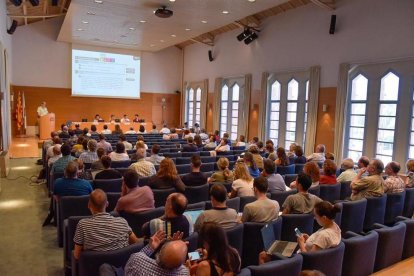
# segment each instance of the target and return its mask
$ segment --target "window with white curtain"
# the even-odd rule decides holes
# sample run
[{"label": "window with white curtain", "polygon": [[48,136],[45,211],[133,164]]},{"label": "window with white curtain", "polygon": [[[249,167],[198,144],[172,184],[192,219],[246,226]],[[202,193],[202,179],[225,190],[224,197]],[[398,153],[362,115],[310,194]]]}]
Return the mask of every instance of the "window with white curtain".
[{"label": "window with white curtain", "polygon": [[225,80],[221,89],[221,97],[220,120],[220,135],[222,136],[225,132],[229,133],[231,141],[235,141],[238,137],[239,115],[239,110],[241,87],[243,85],[236,81]]},{"label": "window with white curtain", "polygon": [[186,94],[186,105],[185,103],[186,108],[185,112],[186,116],[185,117],[185,121],[189,123],[188,124],[191,128],[196,123],[200,124],[200,122],[201,116],[200,118],[201,110],[201,95],[202,91],[200,87],[195,88],[197,89],[189,88]]},{"label": "window with white curtain", "polygon": [[268,84],[268,89],[266,113],[266,139],[270,139],[274,142],[275,146],[289,147],[291,143],[305,144],[307,116],[307,110],[309,79],[309,71],[305,72],[274,74],[269,77]]},{"label": "window with white curtain", "polygon": [[355,66],[350,70],[348,80],[348,91],[346,123],[344,145],[344,157],[349,157],[356,161],[363,155],[380,159],[386,164],[394,159],[404,165],[407,158],[414,158],[414,97],[413,93],[414,79],[414,61],[405,61]]}]

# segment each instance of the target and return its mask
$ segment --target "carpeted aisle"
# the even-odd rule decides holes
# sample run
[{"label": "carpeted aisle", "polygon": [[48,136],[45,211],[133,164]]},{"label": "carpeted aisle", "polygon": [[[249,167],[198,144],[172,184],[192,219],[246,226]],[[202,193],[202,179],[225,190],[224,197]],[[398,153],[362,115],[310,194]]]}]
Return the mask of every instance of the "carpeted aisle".
[{"label": "carpeted aisle", "polygon": [[0,275],[4,276],[9,275],[64,275],[63,266],[63,249],[57,246],[57,241],[56,228],[53,226],[42,227],[43,220],[45,219],[50,202],[47,196],[45,184],[33,186],[30,185],[28,179],[32,176],[37,176],[42,166],[35,165],[37,158],[10,159],[11,167],[11,171],[8,178],[0,178],[1,183],[0,204]]}]

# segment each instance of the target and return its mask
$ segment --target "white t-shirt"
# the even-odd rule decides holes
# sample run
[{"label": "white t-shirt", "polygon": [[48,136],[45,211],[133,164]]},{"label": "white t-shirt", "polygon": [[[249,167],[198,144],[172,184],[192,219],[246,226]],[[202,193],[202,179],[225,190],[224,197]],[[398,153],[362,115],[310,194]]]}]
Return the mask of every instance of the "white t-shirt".
[{"label": "white t-shirt", "polygon": [[341,230],[338,225],[334,222],[332,226],[332,227],[324,229],[322,228],[320,229],[316,232],[311,235],[307,240],[305,244],[307,250],[310,251],[312,247],[314,244],[321,248],[321,249],[325,249],[337,246],[341,241]]},{"label": "white t-shirt", "polygon": [[48,110],[47,107],[45,107],[39,106],[37,109],[38,116],[44,116],[48,114]]},{"label": "white t-shirt", "polygon": [[167,134],[171,133],[170,129],[166,128],[163,128],[158,132],[163,134]]},{"label": "white t-shirt", "polygon": [[253,185],[253,179],[249,182],[245,181],[247,180],[240,179],[236,179],[238,180],[233,181],[232,185],[232,189],[236,191],[237,191],[237,195],[238,197],[249,196],[254,196]]},{"label": "white t-shirt", "polygon": [[109,158],[110,157],[112,161],[119,161],[128,160],[129,158],[128,154],[126,153],[120,153],[112,152],[109,154]]}]

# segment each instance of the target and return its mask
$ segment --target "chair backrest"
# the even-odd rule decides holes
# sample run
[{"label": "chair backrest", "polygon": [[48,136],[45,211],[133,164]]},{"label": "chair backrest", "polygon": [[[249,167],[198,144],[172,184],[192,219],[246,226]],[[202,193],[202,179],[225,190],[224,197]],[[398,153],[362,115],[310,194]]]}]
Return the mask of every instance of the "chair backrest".
[{"label": "chair backrest", "polygon": [[212,162],[209,162],[211,163],[202,163],[200,169],[201,172],[210,172],[214,171],[214,164],[216,163]]},{"label": "chair backrest", "polygon": [[[181,165],[186,164],[184,165],[190,164],[191,160],[191,157],[177,157],[176,159],[176,163],[177,165]],[[184,154],[183,152],[182,154]]]},{"label": "chair backrest", "polygon": [[269,262],[259,266],[250,266],[246,268],[251,271],[251,275],[259,276],[280,275],[299,275],[302,268],[303,258],[301,254],[294,254],[291,258],[287,258],[279,260]]},{"label": "chair backrest", "polygon": [[138,252],[143,248],[144,244],[143,243],[139,243],[128,246],[124,248],[112,251],[86,251],[82,252],[78,262],[78,276],[84,276],[99,275],[99,269],[102,264],[106,263],[112,265],[116,267],[124,267],[129,259],[130,255],[134,253]]},{"label": "chair backrest", "polygon": [[345,248],[343,241],[338,246],[331,248],[310,252],[302,252],[303,259],[302,270],[308,269],[313,270],[318,270],[326,275],[333,276],[340,276],[342,272],[342,265]]},{"label": "chair backrest", "polygon": [[[189,163],[187,164],[176,165],[177,170],[178,174],[183,174],[192,172],[191,171],[191,166]],[[178,158],[177,161],[178,163]]]},{"label": "chair backrest", "polygon": [[117,171],[121,173],[122,177],[124,174],[129,168],[128,167],[126,168],[116,168]]},{"label": "chair backrest", "polygon": [[342,276],[361,276],[370,275],[373,273],[376,253],[378,241],[378,233],[374,231],[371,231],[365,235],[359,235],[352,232],[346,232],[351,237],[342,239],[345,245],[345,250],[342,268]]},{"label": "chair backrest", "polygon": [[71,268],[71,257],[72,251],[74,248],[74,244],[73,240],[78,222],[82,219],[90,216],[71,216],[64,221],[63,237],[63,246],[64,262],[65,270],[70,270]]},{"label": "chair backrest", "polygon": [[406,231],[404,243],[404,247],[403,252],[402,259],[406,259],[411,257],[414,256],[414,220],[399,216],[398,218],[397,216],[397,221],[400,221],[406,225]]},{"label": "chair backrest", "polygon": [[245,197],[240,197],[240,204],[239,208],[240,208],[238,212],[243,212],[245,205],[246,205],[252,202],[256,201],[256,197],[254,196],[243,196]]},{"label": "chair backrest", "polygon": [[319,197],[320,195],[320,185],[316,185],[318,186],[311,187],[308,189],[308,193],[315,195]]},{"label": "chair backrest", "polygon": [[190,158],[194,155],[200,155],[200,152],[182,152],[181,155],[182,153],[182,157],[190,157]]},{"label": "chair backrest", "polygon": [[141,178],[140,176],[139,180],[139,184],[137,184],[141,187],[146,186],[148,183],[151,177],[143,177]]},{"label": "chair backrest", "polygon": [[394,224],[396,217],[402,215],[404,207],[404,202],[406,194],[406,192],[404,191],[400,193],[393,193],[387,194],[384,222],[386,225],[390,225]]},{"label": "chair backrest", "polygon": [[193,232],[192,234],[187,237],[188,238],[182,239],[186,242],[188,242],[188,252],[192,252],[197,250],[198,246],[198,234],[197,232]]},{"label": "chair backrest", "polygon": [[168,189],[152,189],[154,196],[155,205],[156,209],[158,207],[164,206],[167,198],[170,194],[176,192],[175,188],[170,188]]},{"label": "chair backrest", "polygon": [[295,174],[295,164],[291,164],[293,165],[283,166],[277,166],[277,173],[278,173],[282,175],[291,174]]},{"label": "chair backrest", "polygon": [[121,197],[121,193],[116,193],[108,192],[110,193],[105,193],[107,194],[108,206],[106,209],[107,212],[112,212],[114,210],[119,198]]},{"label": "chair backrest", "polygon": [[293,194],[297,193],[297,191],[296,189],[292,189],[292,190],[280,192],[272,192],[271,194],[271,198],[272,200],[276,200],[279,204],[279,206],[282,206],[284,202],[289,195],[293,195]]},{"label": "chair backrest", "polygon": [[295,174],[298,174],[304,171],[303,170],[305,164],[295,164]]},{"label": "chair backrest", "polygon": [[184,193],[187,198],[188,202],[189,203],[195,203],[209,200],[209,184],[203,184],[205,185],[197,186],[187,186]]},{"label": "chair backrest", "polygon": [[237,250],[240,256],[242,256],[243,245],[244,225],[242,224],[240,224],[230,229],[226,229],[227,238],[230,246],[231,246]]},{"label": "chair backrest", "polygon": [[121,188],[123,180],[124,179],[121,178],[117,179],[95,179],[93,182],[93,189],[101,189],[105,192],[112,192],[116,193],[121,192]]},{"label": "chair backrest", "polygon": [[364,198],[356,201],[342,201],[342,210],[341,229],[343,233],[350,231],[357,233],[363,232],[363,228],[367,202],[368,201]]},{"label": "chair backrest", "polygon": [[284,177],[285,182],[286,186],[290,186],[291,183],[296,180],[297,176],[297,174],[285,174]]},{"label": "chair backrest", "polygon": [[112,161],[111,163],[111,167],[114,168],[128,168],[130,166],[131,162],[131,160],[127,159],[129,160],[116,161]]},{"label": "chair backrest", "polygon": [[198,210],[202,209],[205,210],[206,204],[206,202],[197,202],[199,203],[188,204],[186,210]]},{"label": "chair backrest", "polygon": [[340,199],[342,200],[346,199],[350,197],[352,193],[352,190],[350,186],[351,182],[352,181],[348,181],[344,182],[341,182],[341,186]]},{"label": "chair backrest", "polygon": [[324,200],[328,201],[332,203],[335,201],[340,199],[341,185],[340,183],[335,183],[337,184],[323,184],[319,185],[320,187],[320,198]]},{"label": "chair backrest", "polygon": [[371,230],[374,223],[378,223],[383,224],[384,222],[385,211],[386,205],[386,199],[387,195],[385,194],[380,197],[371,197],[367,198],[367,204],[365,216],[364,221],[364,230]]},{"label": "chair backrest", "polygon": [[200,158],[202,163],[204,164],[205,163],[215,163],[216,161],[216,157],[214,156],[201,156]]},{"label": "chair backrest", "polygon": [[400,222],[391,227],[384,226],[380,228],[374,230],[379,233],[378,247],[377,247],[374,271],[378,271],[394,264],[400,261],[402,257],[405,235],[406,229],[406,225]]},{"label": "chair backrest", "polygon": [[413,216],[414,210],[414,188],[407,188],[405,189],[406,193],[404,205],[403,214],[401,214],[405,217],[410,218]]},{"label": "chair backrest", "polygon": [[287,214],[282,216],[282,229],[281,240],[285,241],[289,241],[296,242],[297,238],[294,229],[297,228],[303,233],[311,234],[313,231],[314,216],[311,214]]},{"label": "chair backrest", "polygon": [[148,222],[153,219],[157,218],[163,215],[164,213],[164,207],[159,207],[154,209],[141,212],[132,214],[121,211],[120,216],[124,218],[128,223],[132,230],[138,238],[143,236],[142,227],[144,223]]}]

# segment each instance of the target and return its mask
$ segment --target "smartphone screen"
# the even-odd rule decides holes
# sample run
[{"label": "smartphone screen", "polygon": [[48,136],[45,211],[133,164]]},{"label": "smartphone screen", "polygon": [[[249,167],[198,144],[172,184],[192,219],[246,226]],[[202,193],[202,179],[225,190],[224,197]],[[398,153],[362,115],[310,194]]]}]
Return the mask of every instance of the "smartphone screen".
[{"label": "smartphone screen", "polygon": [[198,251],[196,251],[188,253],[188,257],[192,260],[190,261],[196,261],[200,259],[200,255]]},{"label": "smartphone screen", "polygon": [[295,232],[297,237],[301,236],[303,234],[298,230],[300,229],[296,228],[294,230]]}]

